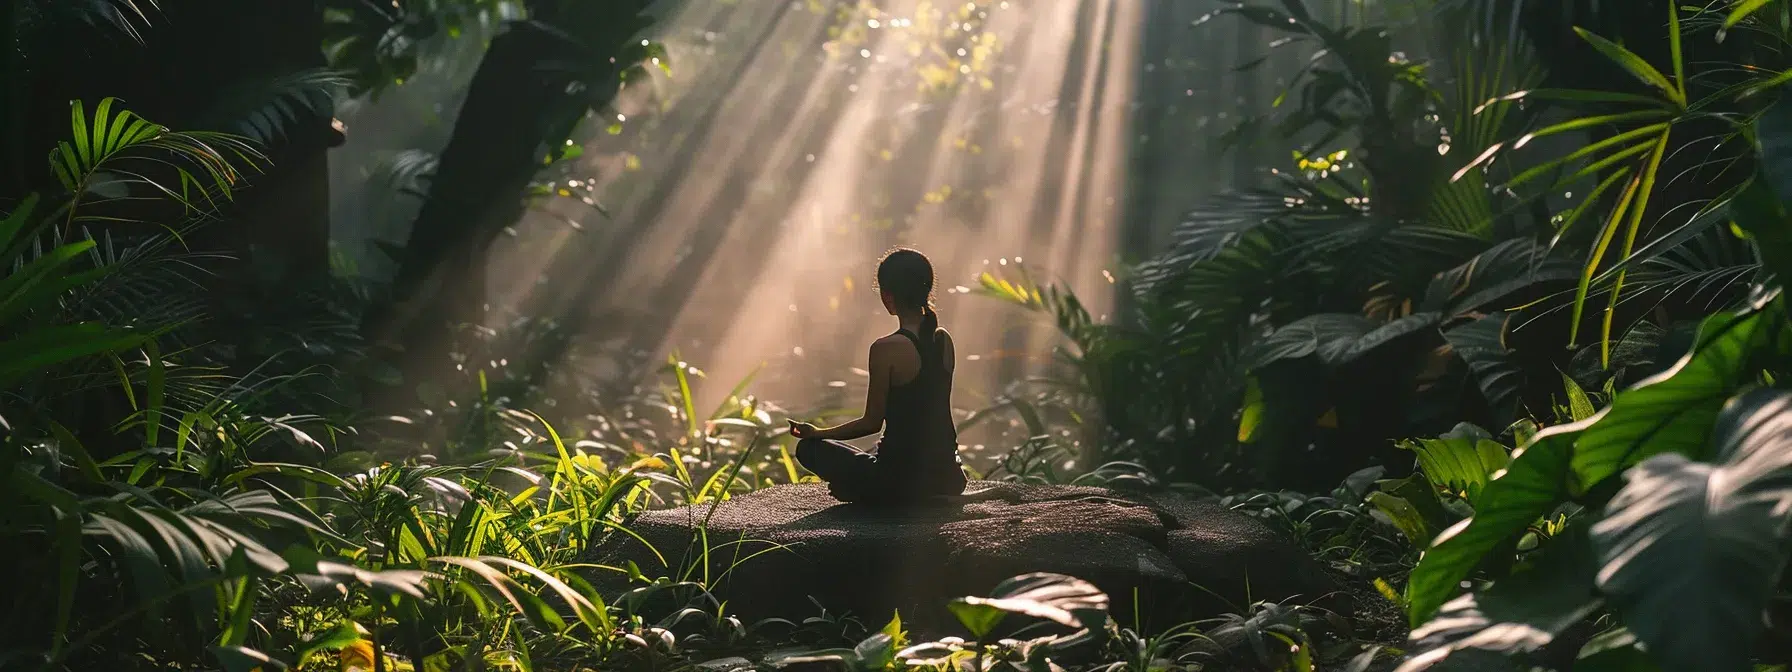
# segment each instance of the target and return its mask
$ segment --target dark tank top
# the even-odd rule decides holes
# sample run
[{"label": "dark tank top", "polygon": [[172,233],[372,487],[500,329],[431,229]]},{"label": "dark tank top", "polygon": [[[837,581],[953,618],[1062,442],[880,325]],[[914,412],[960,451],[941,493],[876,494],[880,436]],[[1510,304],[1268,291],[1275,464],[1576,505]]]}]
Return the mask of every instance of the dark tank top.
[{"label": "dark tank top", "polygon": [[[937,348],[925,348],[915,334],[905,329],[895,332],[911,340],[920,356],[920,370],[912,380],[900,385],[891,384],[886,402],[885,427],[878,448],[878,462],[900,469],[928,475],[961,475],[956,429],[950,406],[952,371],[944,366]],[[941,338],[942,330],[933,335],[936,340]]]}]

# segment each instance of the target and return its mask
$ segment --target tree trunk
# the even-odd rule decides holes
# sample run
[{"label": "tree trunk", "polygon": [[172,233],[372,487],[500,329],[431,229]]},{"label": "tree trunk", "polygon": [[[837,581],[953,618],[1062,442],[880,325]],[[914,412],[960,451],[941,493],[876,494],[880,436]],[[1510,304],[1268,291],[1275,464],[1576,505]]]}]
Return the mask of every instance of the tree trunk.
[{"label": "tree trunk", "polygon": [[[621,57],[616,53],[641,26],[627,6],[569,9],[547,0],[529,6],[530,20],[513,23],[491,43],[472,80],[449,141],[403,249],[388,304],[369,312],[362,331],[378,346],[398,351],[397,365],[408,385],[439,379],[438,374],[451,373],[455,325],[484,322],[487,250],[491,242],[525,213],[524,195],[548,151],[554,150],[589,109],[607,104],[620,88]],[[574,74],[602,67],[595,76]]]},{"label": "tree trunk", "polygon": [[[1149,5],[1141,50],[1143,63],[1165,63],[1163,68],[1136,73],[1135,90],[1141,104],[1140,110],[1133,118],[1143,142],[1130,143],[1125,206],[1122,216],[1121,259],[1128,264],[1143,262],[1156,255],[1161,233],[1175,226],[1176,216],[1164,214],[1167,201],[1182,204],[1174,199],[1175,190],[1170,178],[1177,175],[1176,159],[1188,153],[1191,146],[1181,144],[1187,134],[1176,132],[1177,113],[1188,114],[1193,96],[1178,96],[1172,93],[1185,84],[1193,84],[1183,72],[1168,65],[1172,60],[1183,55],[1178,46],[1187,27],[1174,21],[1181,3],[1165,0],[1153,0]],[[1115,296],[1114,323],[1125,325],[1138,324],[1136,299],[1129,281]]]},{"label": "tree trunk", "polygon": [[[245,262],[259,263],[263,258],[278,265],[281,278],[320,278],[329,272],[330,206],[328,150],[342,144],[344,136],[333,124],[333,108],[303,110],[290,128],[267,148],[272,164],[267,173],[252,178],[244,199],[237,204],[244,240],[233,248]],[[313,0],[286,0],[276,3],[264,3],[254,14],[269,29],[259,37],[249,35],[238,39],[243,51],[264,48],[266,64],[253,69],[277,77],[325,67],[329,64],[320,46],[324,39],[323,13]]]},{"label": "tree trunk", "polygon": [[[532,296],[522,309],[529,315],[555,315],[565,332],[596,341],[619,336],[638,337],[651,331],[640,328],[633,316],[607,314],[595,315],[587,309],[620,274],[630,253],[634,251],[651,226],[665,214],[679,185],[678,179],[657,180],[642,202],[650,205],[630,215],[631,228],[608,244],[606,249],[581,250],[575,255],[560,255],[548,261],[543,275],[559,285],[579,288],[563,302],[559,296]],[[682,149],[666,160],[668,167],[663,174],[675,176],[686,174],[696,166],[712,136],[729,131],[721,121],[724,109],[736,90],[751,84],[747,75],[762,50],[773,44],[770,39],[789,8],[786,4],[751,42],[754,46],[727,70],[706,80],[708,85],[722,92],[704,112],[689,123],[697,137],[682,144]],[[546,366],[566,356],[572,343],[562,339],[553,345],[511,355],[512,360],[521,363],[520,369],[528,373],[531,385],[545,382]],[[606,323],[617,325],[615,331],[592,331]],[[564,306],[582,307],[568,310]]]},{"label": "tree trunk", "polygon": [[[543,146],[542,121],[565,96],[566,82],[545,77],[537,69],[557,55],[556,40],[530,23],[515,23],[493,41],[470,84],[468,94],[421,209],[408,236],[393,290],[400,307],[389,324],[400,335],[409,327],[406,312],[429,312],[428,304],[449,285],[465,279],[447,276],[449,269],[462,270],[458,264],[444,264],[457,248],[481,243],[523,215],[523,193],[541,165]],[[474,318],[480,311],[462,306],[459,313]]]}]

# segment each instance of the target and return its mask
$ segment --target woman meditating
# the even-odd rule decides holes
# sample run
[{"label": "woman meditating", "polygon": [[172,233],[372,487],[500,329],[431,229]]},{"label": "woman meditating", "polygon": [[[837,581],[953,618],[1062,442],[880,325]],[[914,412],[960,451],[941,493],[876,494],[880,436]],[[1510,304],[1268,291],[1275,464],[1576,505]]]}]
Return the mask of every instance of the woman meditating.
[{"label": "woman meditating", "polygon": [[[884,308],[898,319],[899,329],[871,344],[869,358],[869,383],[864,416],[834,427],[818,428],[808,423],[790,421],[790,433],[799,439],[796,455],[801,464],[830,485],[831,495],[844,502],[893,503],[962,493],[967,483],[957,452],[957,436],[950,406],[954,353],[951,337],[938,324],[938,315],[930,305],[935,273],[927,257],[912,249],[898,249],[887,254],[878,266],[876,280]],[[865,453],[843,442],[876,433],[884,430],[875,453]]]}]

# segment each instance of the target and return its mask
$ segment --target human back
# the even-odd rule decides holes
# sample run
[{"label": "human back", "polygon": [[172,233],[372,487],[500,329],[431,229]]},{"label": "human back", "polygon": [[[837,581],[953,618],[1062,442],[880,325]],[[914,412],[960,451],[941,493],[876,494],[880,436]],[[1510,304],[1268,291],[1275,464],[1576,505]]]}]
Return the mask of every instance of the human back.
[{"label": "human back", "polygon": [[[934,279],[932,264],[918,251],[897,248],[880,260],[876,277],[879,296],[888,312],[899,319],[896,331],[872,343],[868,357],[869,379],[865,412],[860,418],[826,429],[792,420],[791,433],[798,438],[797,460],[828,484],[834,495],[844,501],[889,501],[962,493],[966,481],[957,452],[957,438],[951,403],[954,354],[951,336],[941,325],[931,302]],[[842,441],[869,435],[882,430],[876,454],[861,451]]]},{"label": "human back", "polygon": [[951,403],[953,372],[950,334],[936,325],[934,330],[924,336],[902,328],[887,337],[893,345],[894,359],[886,407],[884,431],[880,441],[879,454],[887,459],[914,460],[918,466],[948,462],[956,466],[957,438]]}]

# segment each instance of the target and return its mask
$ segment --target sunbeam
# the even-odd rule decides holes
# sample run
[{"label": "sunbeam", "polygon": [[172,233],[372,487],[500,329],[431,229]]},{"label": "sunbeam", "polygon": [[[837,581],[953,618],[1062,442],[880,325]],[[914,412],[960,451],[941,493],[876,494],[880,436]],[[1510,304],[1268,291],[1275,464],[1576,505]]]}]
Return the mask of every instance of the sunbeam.
[{"label": "sunbeam", "polygon": [[652,672],[792,669],[1411,670],[1466,661],[1742,671],[1784,662],[1785,506],[1792,449],[1784,363],[1792,257],[1782,252],[1792,128],[1791,1],[1224,0],[0,0],[0,438],[1,575],[12,577],[0,669]]},{"label": "sunbeam", "polygon": [[718,385],[702,391],[703,402],[715,402],[735,380],[770,366],[755,387],[771,396],[820,407],[842,400],[870,340],[891,330],[872,289],[873,262],[892,245],[915,246],[935,259],[941,313],[960,344],[960,392],[968,403],[996,395],[998,383],[1028,369],[1023,357],[1051,338],[1049,327],[966,292],[983,272],[1013,275],[1021,265],[1075,288],[1093,311],[1109,309],[1144,9],[1134,2],[1084,0],[1022,10],[1005,2],[948,6],[910,0],[877,7],[864,3],[709,3],[684,8],[664,18],[660,38],[668,45],[673,74],[619,104],[625,130],[640,127],[640,137],[602,138],[587,148],[585,163],[609,216],[559,209],[579,230],[547,215],[536,215],[494,265],[494,308],[555,314],[580,327],[572,361],[613,374],[640,375],[602,362],[607,347],[618,362],[634,351],[675,353],[706,368]]}]

